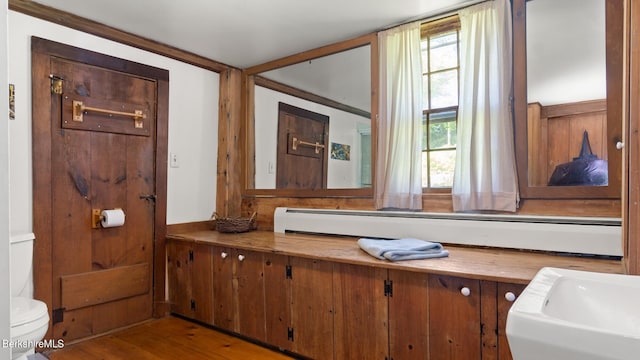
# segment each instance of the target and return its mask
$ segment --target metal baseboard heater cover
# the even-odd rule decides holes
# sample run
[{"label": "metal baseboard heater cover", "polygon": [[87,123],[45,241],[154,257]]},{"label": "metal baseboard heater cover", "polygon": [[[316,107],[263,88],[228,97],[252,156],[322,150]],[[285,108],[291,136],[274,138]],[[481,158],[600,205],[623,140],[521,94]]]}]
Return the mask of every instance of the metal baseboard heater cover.
[{"label": "metal baseboard heater cover", "polygon": [[335,210],[292,208],[281,207],[276,209],[274,215],[274,233],[297,232],[382,238],[396,238],[411,237],[448,244],[468,245],[559,252],[577,254],[612,256],[623,256],[621,218],[585,217],[558,217],[515,215],[501,215],[383,211]]}]

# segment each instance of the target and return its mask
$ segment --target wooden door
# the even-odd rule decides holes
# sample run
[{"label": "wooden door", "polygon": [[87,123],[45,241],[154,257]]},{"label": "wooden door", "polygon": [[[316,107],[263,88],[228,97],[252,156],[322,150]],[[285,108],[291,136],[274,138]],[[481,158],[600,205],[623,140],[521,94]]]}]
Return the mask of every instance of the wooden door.
[{"label": "wooden door", "polygon": [[389,350],[388,319],[388,299],[385,295],[385,281],[387,277],[387,270],[377,267],[361,266],[342,263],[334,263],[333,281],[334,307],[334,331],[335,359],[384,359],[388,357]]},{"label": "wooden door", "polygon": [[[448,276],[436,275],[429,275],[429,344],[430,360],[481,359],[482,348],[481,339],[481,322],[480,285],[479,281]],[[462,289],[468,289],[469,293],[465,296],[466,292]]]},{"label": "wooden door", "polygon": [[327,187],[327,171],[328,161],[327,154],[329,127],[329,117],[324,115],[282,103],[279,104],[278,132],[276,182],[276,189],[323,189]]},{"label": "wooden door", "polygon": [[[53,58],[51,62],[52,74],[64,80],[61,94],[53,105],[51,115],[53,125],[56,129],[52,138],[52,170],[57,176],[52,176],[53,204],[53,237],[52,250],[53,254],[54,310],[63,317],[54,319],[54,337],[71,340],[97,334],[144,320],[152,317],[152,284],[155,206],[154,155],[155,142],[154,131],[156,85],[154,81],[73,61]],[[95,208],[98,212],[107,209],[122,209],[126,215],[124,226],[110,227],[94,226],[92,214]],[[140,111],[139,125],[130,115],[112,115],[116,112],[134,113]]]},{"label": "wooden door", "polygon": [[234,311],[233,268],[233,262],[231,250],[230,248],[214,246],[212,249],[214,269],[213,274],[214,318],[214,325],[228,331],[236,331],[234,327]]},{"label": "wooden door", "polygon": [[428,275],[424,273],[418,273],[406,271],[389,270],[389,279],[392,283],[392,292],[389,298],[389,336],[390,358],[399,360],[404,359],[429,359],[428,337],[429,333],[429,320]]},{"label": "wooden door", "polygon": [[167,244],[167,267],[169,291],[169,299],[172,312],[209,324],[213,326],[213,268],[212,249],[209,245],[170,240]]},{"label": "wooden door", "polygon": [[[498,353],[498,360],[511,360],[512,356],[506,334],[506,324],[508,312],[512,305],[514,300],[522,293],[526,286],[521,284],[501,283],[497,283],[497,315]],[[514,294],[512,298],[510,294]]]},{"label": "wooden door", "polygon": [[296,353],[316,360],[333,359],[334,354],[333,331],[334,322],[332,276],[333,263],[324,261],[292,257],[290,261],[291,269],[291,292],[292,296],[291,307],[291,350]]},{"label": "wooden door", "polygon": [[[40,39],[32,38],[34,205],[34,231],[38,239],[34,251],[34,280],[36,297],[45,301],[52,312],[52,326],[47,336],[68,341],[98,334],[150,318],[154,313],[160,315],[165,312],[164,287],[165,274],[164,245],[166,217],[166,160],[157,160],[166,157],[166,104],[168,93],[168,72],[158,69]],[[120,208],[126,215],[124,225],[115,227],[102,227],[92,212]]]},{"label": "wooden door", "polygon": [[237,307],[235,327],[237,332],[242,335],[262,342],[266,341],[265,300],[264,275],[263,264],[263,254],[259,252],[239,249],[234,249],[232,252],[235,265],[234,282],[234,302]]}]

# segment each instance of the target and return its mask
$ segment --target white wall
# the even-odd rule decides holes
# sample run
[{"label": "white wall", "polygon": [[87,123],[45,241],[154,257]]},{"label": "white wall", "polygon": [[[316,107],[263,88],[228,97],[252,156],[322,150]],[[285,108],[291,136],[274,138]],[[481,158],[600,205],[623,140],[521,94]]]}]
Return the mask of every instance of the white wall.
[{"label": "white wall", "polygon": [[[329,140],[327,147],[333,142],[351,145],[351,160],[347,161],[331,159],[329,149],[325,152],[329,158],[327,184],[328,188],[349,188],[360,187],[360,147],[358,131],[358,126],[370,125],[370,119],[366,118],[268,89],[260,86],[255,86],[255,114],[256,152],[255,156],[256,166],[256,189],[275,189],[276,181],[277,137],[278,121],[278,102],[282,102],[314,112],[329,116]],[[270,162],[273,164],[273,173],[268,172]]]},{"label": "white wall", "polygon": [[[0,120],[0,155],[0,288],[5,290],[0,292],[0,341],[6,339],[10,339],[10,292],[5,289],[10,289],[10,278],[9,269],[10,259],[9,224],[10,220],[9,211],[9,161],[8,154],[9,148],[8,139],[8,65],[6,55],[1,55],[0,60],[0,102]],[[0,35],[0,54],[7,54],[7,0],[0,0]],[[9,359],[11,354],[10,349],[0,346],[0,359]]]},{"label": "white wall", "polygon": [[32,181],[31,96],[30,37],[35,36],[157,67],[170,70],[169,102],[169,126],[168,151],[178,156],[179,168],[168,168],[167,224],[207,220],[216,206],[216,177],[219,74],[158,55],[47,22],[9,10],[9,82],[16,84],[16,119],[10,123],[10,165],[11,235],[18,235],[32,232]]}]

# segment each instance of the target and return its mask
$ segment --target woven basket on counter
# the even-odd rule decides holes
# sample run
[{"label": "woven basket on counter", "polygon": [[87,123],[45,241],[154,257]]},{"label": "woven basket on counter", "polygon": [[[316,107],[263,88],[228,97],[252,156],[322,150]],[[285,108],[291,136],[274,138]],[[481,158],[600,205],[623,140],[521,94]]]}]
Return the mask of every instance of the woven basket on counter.
[{"label": "woven basket on counter", "polygon": [[257,224],[256,217],[257,213],[255,211],[250,218],[241,217],[233,218],[223,217],[219,217],[217,213],[212,214],[212,219],[215,220],[215,230],[222,233],[239,233],[251,231],[257,229]]}]

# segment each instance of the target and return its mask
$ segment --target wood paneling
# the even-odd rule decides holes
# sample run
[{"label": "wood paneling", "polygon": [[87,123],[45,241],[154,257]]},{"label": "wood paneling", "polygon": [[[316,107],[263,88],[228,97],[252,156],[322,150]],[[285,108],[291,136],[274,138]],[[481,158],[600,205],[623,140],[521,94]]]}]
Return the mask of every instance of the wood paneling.
[{"label": "wood paneling", "polygon": [[[64,276],[61,277],[62,295],[61,306],[69,310],[90,306],[146,293],[149,289],[149,280],[150,271],[148,263],[138,265],[124,266],[111,269]],[[105,284],[118,284],[118,286],[105,286]]]},{"label": "wood paneling", "polygon": [[589,134],[589,141],[592,152],[600,159],[608,160],[607,136],[606,100],[600,100],[547,106],[536,103],[528,105],[528,181],[531,186],[546,186],[557,165],[569,162],[580,155],[584,130]]}]

